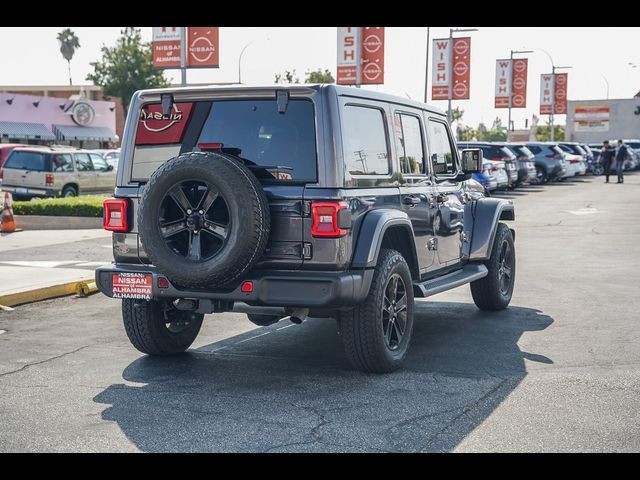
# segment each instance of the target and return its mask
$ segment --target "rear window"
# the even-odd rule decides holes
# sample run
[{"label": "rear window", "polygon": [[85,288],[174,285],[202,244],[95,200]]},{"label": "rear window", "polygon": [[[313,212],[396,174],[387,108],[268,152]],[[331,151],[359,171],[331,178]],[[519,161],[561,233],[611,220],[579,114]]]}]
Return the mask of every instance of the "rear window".
[{"label": "rear window", "polygon": [[136,147],[133,160],[132,180],[146,180],[154,170],[171,157],[190,151],[200,151],[199,144],[210,143],[222,144],[223,151],[239,156],[258,178],[267,182],[300,182],[305,183],[317,181],[317,164],[314,109],[312,101],[291,99],[284,114],[278,113],[276,100],[242,100],[178,103],[169,119],[158,118],[159,105],[145,106],[141,113],[136,136]]},{"label": "rear window", "polygon": [[495,160],[501,160],[510,159],[515,157],[513,153],[507,148],[503,146],[482,146],[480,147],[483,151],[483,157],[488,159]]},{"label": "rear window", "polygon": [[510,149],[514,151],[518,156],[530,158],[531,157],[535,155],[533,153],[528,147],[524,146],[510,146]]},{"label": "rear window", "polygon": [[5,163],[4,168],[37,171],[50,171],[50,163],[48,160],[48,155],[36,152],[20,151],[14,150]]}]

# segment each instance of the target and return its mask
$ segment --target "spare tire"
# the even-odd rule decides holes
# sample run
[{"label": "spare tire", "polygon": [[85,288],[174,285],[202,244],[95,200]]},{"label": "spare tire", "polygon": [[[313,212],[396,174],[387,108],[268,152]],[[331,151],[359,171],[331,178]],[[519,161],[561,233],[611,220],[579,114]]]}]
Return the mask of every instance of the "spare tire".
[{"label": "spare tire", "polygon": [[223,287],[236,280],[252,268],[263,254],[269,236],[270,216],[266,195],[257,179],[243,163],[233,156],[222,153],[184,153],[167,161],[152,174],[142,194],[138,214],[138,223],[141,242],[151,262],[174,283],[187,287]]}]

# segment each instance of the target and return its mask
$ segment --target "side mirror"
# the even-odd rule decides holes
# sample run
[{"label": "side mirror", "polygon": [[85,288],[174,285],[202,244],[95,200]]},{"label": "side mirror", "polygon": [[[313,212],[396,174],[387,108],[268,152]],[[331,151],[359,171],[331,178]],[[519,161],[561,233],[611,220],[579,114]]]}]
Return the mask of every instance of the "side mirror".
[{"label": "side mirror", "polygon": [[466,149],[461,151],[461,163],[462,170],[465,174],[482,173],[483,153],[481,149]]},{"label": "side mirror", "polygon": [[107,171],[112,171],[114,169],[113,165],[107,165],[106,169],[105,170],[105,171],[109,172]]}]

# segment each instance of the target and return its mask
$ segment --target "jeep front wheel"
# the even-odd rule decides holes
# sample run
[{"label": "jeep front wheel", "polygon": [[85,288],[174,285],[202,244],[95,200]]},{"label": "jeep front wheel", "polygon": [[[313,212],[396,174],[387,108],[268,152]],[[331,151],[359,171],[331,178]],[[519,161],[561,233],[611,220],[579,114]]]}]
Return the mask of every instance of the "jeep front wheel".
[{"label": "jeep front wheel", "polygon": [[148,301],[142,300],[122,299],[122,312],[125,330],[130,341],[134,347],[143,353],[162,356],[175,354],[183,352],[192,344],[198,334],[201,327],[204,315],[191,312],[178,310],[169,302]]},{"label": "jeep front wheel", "polygon": [[407,354],[413,329],[414,299],[411,275],[406,260],[398,251],[383,248],[379,254],[368,296],[361,304],[348,311],[339,313],[339,329],[345,351],[350,363],[356,368],[366,372],[377,373],[385,373],[393,371],[400,367]]},{"label": "jeep front wheel", "polygon": [[516,266],[515,249],[512,232],[505,224],[499,222],[490,258],[485,264],[488,270],[488,276],[470,283],[473,300],[476,306],[482,310],[500,310],[505,308],[509,305],[513,292],[515,277]]}]

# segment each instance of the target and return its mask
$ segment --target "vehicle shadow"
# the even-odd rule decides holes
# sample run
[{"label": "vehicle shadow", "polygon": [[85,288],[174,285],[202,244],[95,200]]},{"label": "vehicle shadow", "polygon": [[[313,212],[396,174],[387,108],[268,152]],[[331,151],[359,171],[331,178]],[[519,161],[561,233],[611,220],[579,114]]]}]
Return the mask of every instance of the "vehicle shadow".
[{"label": "vehicle shadow", "polygon": [[524,332],[544,330],[553,322],[552,318],[535,309],[513,306],[502,312],[485,313],[468,304],[419,301],[416,305],[416,319],[413,340],[405,368],[389,375],[364,374],[351,369],[345,360],[333,319],[309,319],[299,326],[288,327],[288,320],[192,350],[172,358],[140,357],[124,369],[123,379],[140,384],[113,384],[97,395],[93,401],[109,406],[102,412],[102,419],[115,422],[138,449],[150,452],[181,451],[230,452],[303,451],[315,452],[424,451],[451,451],[502,403],[527,374],[525,360],[550,364],[554,362],[544,356],[521,351],[517,344]]}]

